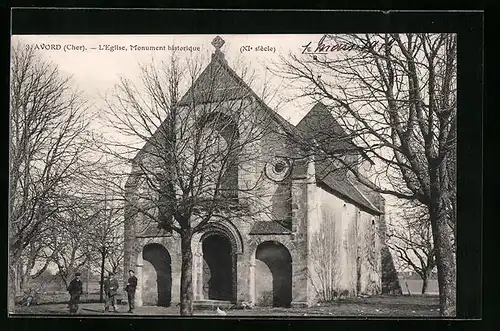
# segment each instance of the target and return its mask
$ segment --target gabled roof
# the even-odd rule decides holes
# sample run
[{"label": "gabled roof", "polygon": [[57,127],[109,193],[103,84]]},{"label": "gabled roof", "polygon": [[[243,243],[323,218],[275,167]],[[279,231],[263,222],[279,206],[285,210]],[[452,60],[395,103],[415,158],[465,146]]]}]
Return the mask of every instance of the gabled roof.
[{"label": "gabled roof", "polygon": [[[234,71],[228,64],[220,50],[216,50],[211,61],[176,105],[181,106],[189,106],[195,100],[196,104],[238,99],[248,97],[252,97],[265,112],[288,134],[298,140],[303,139],[314,140],[323,145],[325,150],[334,153],[357,152],[363,154],[355,145],[342,128],[329,112],[325,105],[317,103],[305,117],[295,127],[264,103],[261,99]],[[346,175],[342,175],[337,171],[332,171],[333,165],[326,164],[330,162],[325,163],[317,162],[317,170],[321,169],[316,179],[327,186],[336,193],[358,205],[375,213],[381,213],[349,180]],[[148,141],[137,154],[136,158],[150,145]],[[277,223],[273,222],[266,222],[278,224],[282,231],[287,230]],[[272,226],[268,224],[255,225],[261,227]],[[158,134],[159,128],[151,138],[155,138]],[[261,231],[259,227],[254,230]],[[273,230],[278,232],[278,227]]]},{"label": "gabled roof", "polygon": [[[335,119],[329,111],[326,106],[321,103],[317,103],[296,126],[302,138],[320,145],[322,150],[328,153],[341,155],[346,154],[358,154],[367,159],[366,155],[355,145],[339,123]],[[346,169],[339,168],[334,165],[332,160],[326,156],[316,160],[315,164],[316,168],[316,180],[339,195],[360,207],[373,213],[380,214],[383,213],[376,207],[377,203],[368,197],[364,195],[348,177]]]},{"label": "gabled roof", "polygon": [[316,180],[321,184],[325,185],[327,188],[332,190],[343,198],[368,211],[379,215],[383,213],[365,196],[364,196],[350,180],[347,175],[347,169],[343,168],[336,168],[330,160],[319,160],[315,162]]},{"label": "gabled roof", "polygon": [[228,65],[222,54],[212,54],[212,60],[195,81],[178,103],[179,106],[188,106],[193,103],[198,104],[239,99],[254,95],[251,90],[234,72]]},{"label": "gabled roof", "polygon": [[332,154],[337,153],[342,154],[348,152],[355,152],[360,153],[360,149],[355,145],[340,124],[335,119],[324,104],[318,102],[296,126],[297,129],[303,138],[312,142],[314,141],[320,145],[324,151]]},{"label": "gabled roof", "polygon": [[[228,64],[224,56],[220,51],[216,51],[212,56],[211,61],[176,105],[180,107],[185,106],[189,106],[194,100],[196,104],[242,99],[240,98],[252,97],[261,108],[288,134],[298,137],[296,128],[276,112],[267,105],[261,99]],[[151,144],[147,142],[137,154],[134,160]],[[150,140],[156,136],[165,122],[163,122],[153,135]]]},{"label": "gabled roof", "polygon": [[277,124],[289,134],[296,136],[297,134],[296,128],[268,106],[262,100],[229,65],[221,52],[216,51],[212,56],[212,60],[181,99],[178,104],[180,106],[187,106],[191,104],[190,100],[195,100],[197,104],[204,103],[238,99],[246,97],[251,97],[274,119]]}]

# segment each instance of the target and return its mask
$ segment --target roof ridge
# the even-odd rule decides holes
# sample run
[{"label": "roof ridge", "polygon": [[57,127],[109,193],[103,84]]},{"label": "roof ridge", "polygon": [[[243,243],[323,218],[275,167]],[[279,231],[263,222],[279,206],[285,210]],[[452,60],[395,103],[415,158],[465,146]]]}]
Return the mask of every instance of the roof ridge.
[{"label": "roof ridge", "polygon": [[[267,105],[262,99],[235,71],[229,64],[225,58],[221,58],[218,56],[213,56],[211,61],[191,86],[186,93],[180,100],[182,101],[189,93],[195,86],[199,79],[206,71],[210,66],[216,63],[222,68],[235,80],[239,87],[243,88],[249,92],[249,93],[257,102],[260,105],[268,112],[273,116],[278,125],[293,135],[299,135],[295,130],[296,128],[282,116],[274,110]],[[181,104],[183,102],[178,102]]]},{"label": "roof ridge", "polygon": [[373,204],[366,196],[361,190],[359,190],[357,186],[350,180],[348,176],[346,176],[347,181],[351,184],[354,188],[361,196],[365,201],[367,201],[370,206],[375,210],[381,213],[383,212]]}]

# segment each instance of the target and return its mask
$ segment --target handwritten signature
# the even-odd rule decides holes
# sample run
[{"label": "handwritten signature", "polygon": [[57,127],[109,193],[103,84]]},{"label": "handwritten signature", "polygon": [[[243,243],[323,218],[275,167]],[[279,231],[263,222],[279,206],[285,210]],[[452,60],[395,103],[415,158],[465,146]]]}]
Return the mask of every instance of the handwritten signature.
[{"label": "handwritten signature", "polygon": [[374,42],[370,44],[364,45],[360,45],[353,43],[331,43],[326,42],[326,38],[333,39],[325,34],[321,38],[318,42],[314,43],[311,40],[308,44],[301,46],[303,49],[301,54],[328,54],[329,52],[340,51],[351,51],[355,49],[372,48],[378,43]]}]

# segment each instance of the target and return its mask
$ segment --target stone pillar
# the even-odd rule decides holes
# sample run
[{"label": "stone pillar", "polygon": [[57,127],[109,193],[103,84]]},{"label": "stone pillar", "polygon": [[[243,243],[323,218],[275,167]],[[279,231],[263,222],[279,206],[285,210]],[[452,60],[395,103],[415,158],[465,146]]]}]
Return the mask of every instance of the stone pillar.
[{"label": "stone pillar", "polygon": [[140,257],[140,263],[139,260],[136,266],[136,271],[138,280],[138,284],[136,292],[135,301],[135,306],[138,307],[144,306],[143,305],[142,293],[143,287],[143,264],[142,257]]},{"label": "stone pillar", "polygon": [[191,243],[191,249],[193,253],[192,270],[192,282],[193,300],[203,300],[202,290],[203,282],[202,276],[203,266],[203,258],[201,237],[202,233],[197,233],[193,235]]},{"label": "stone pillar", "polygon": [[311,281],[308,276],[308,261],[309,250],[308,235],[313,224],[317,224],[319,210],[317,207],[315,167],[314,159],[309,159],[303,161],[298,170],[294,174],[292,182],[293,220],[294,227],[292,235],[290,239],[294,247],[292,255],[292,307],[307,307],[312,301],[313,297],[312,293],[307,293],[311,288]]},{"label": "stone pillar", "polygon": [[235,283],[236,289],[236,301],[249,301],[248,286],[249,286],[248,282],[249,276],[249,264],[247,259],[247,255],[242,253],[234,253],[234,257],[236,260],[236,273],[235,277],[236,285]]},{"label": "stone pillar", "polygon": [[171,302],[174,303],[180,303],[180,290],[181,268],[181,262],[182,264],[180,253],[180,249],[179,249],[177,254],[171,254],[171,274],[172,278],[171,291]]},{"label": "stone pillar", "polygon": [[308,296],[307,290],[308,288],[307,268],[307,261],[300,260],[298,261],[293,261],[292,264],[292,307],[308,307]]},{"label": "stone pillar", "polygon": [[249,295],[249,300],[252,304],[256,304],[255,291],[255,271],[256,263],[255,256],[251,256],[250,258],[249,269],[248,285]]},{"label": "stone pillar", "polygon": [[194,261],[193,262],[193,288],[194,300],[203,300],[203,281],[202,277],[203,265],[203,255],[201,249],[201,242],[196,247],[193,257]]}]

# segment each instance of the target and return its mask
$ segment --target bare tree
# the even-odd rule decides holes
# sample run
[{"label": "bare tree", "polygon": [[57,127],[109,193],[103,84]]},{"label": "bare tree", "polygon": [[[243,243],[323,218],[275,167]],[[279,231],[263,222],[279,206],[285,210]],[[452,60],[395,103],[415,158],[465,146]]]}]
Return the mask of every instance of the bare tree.
[{"label": "bare tree", "polygon": [[[455,204],[454,197],[455,180],[454,170],[456,139],[456,69],[457,36],[452,34],[409,34],[346,35],[326,35],[314,45],[304,46],[304,55],[285,57],[275,70],[293,81],[298,89],[299,96],[305,96],[324,103],[346,131],[348,139],[355,141],[345,149],[334,151],[324,147],[320,140],[340,139],[336,132],[322,133],[316,138],[317,144],[310,144],[312,149],[319,149],[343,163],[357,180],[374,190],[403,199],[416,200],[427,208],[431,225],[438,273],[441,316],[454,316],[456,312],[456,268],[453,224]],[[378,173],[376,184],[365,179],[357,165],[347,164],[340,156],[352,151],[362,152],[375,162],[375,168]]]},{"label": "bare tree", "polygon": [[88,267],[89,261],[92,253],[94,237],[92,235],[92,229],[98,224],[98,220],[92,209],[88,206],[83,204],[76,207],[55,214],[51,222],[52,230],[49,234],[50,240],[48,247],[51,253],[52,259],[58,269],[58,274],[67,287],[73,276],[84,267]]},{"label": "bare tree", "polygon": [[100,278],[100,301],[103,301],[103,291],[104,277],[106,273],[116,273],[123,262],[123,243],[124,239],[123,228],[123,207],[113,207],[107,200],[107,196],[102,203],[105,206],[100,206],[96,216],[96,225],[89,229],[89,234],[92,239],[89,243],[91,250],[90,264],[98,267]]},{"label": "bare tree", "polygon": [[311,246],[315,248],[310,251],[312,263],[312,269],[309,273],[309,277],[318,297],[321,302],[330,302],[335,299],[342,293],[338,286],[339,280],[338,256],[339,252],[339,243],[336,239],[336,222],[332,222],[332,215],[327,215],[321,224],[319,231],[313,234],[311,239]]},{"label": "bare tree", "polygon": [[428,280],[433,270],[436,266],[431,228],[427,210],[421,206],[411,202],[407,206],[402,208],[401,216],[396,224],[391,225],[388,235],[389,240],[388,245],[397,255],[404,267],[412,269],[423,280],[421,293],[425,295],[428,285]]},{"label": "bare tree", "polygon": [[82,158],[87,146],[86,138],[88,120],[84,115],[85,106],[79,93],[72,89],[69,78],[64,78],[55,66],[45,61],[31,48],[20,43],[13,45],[11,53],[10,118],[9,175],[10,179],[9,196],[9,311],[13,311],[16,273],[16,268],[26,248],[35,245],[35,241],[43,239],[49,227],[45,226],[47,221],[59,208],[56,202],[59,198],[61,191],[82,169]]},{"label": "bare tree", "polygon": [[50,264],[52,258],[47,253],[47,241],[43,238],[34,238],[23,251],[21,255],[21,258],[18,262],[18,269],[17,273],[18,277],[18,281],[16,285],[16,293],[20,293],[21,290],[23,290],[25,285],[30,283],[33,280],[37,278],[45,272]]},{"label": "bare tree", "polygon": [[[266,193],[261,187],[263,180],[260,168],[258,146],[271,122],[270,113],[262,110],[265,106],[261,100],[226,63],[219,49],[206,70],[201,73],[203,63],[200,59],[188,58],[184,64],[174,54],[168,62],[142,66],[142,85],[136,86],[130,80],[122,79],[113,96],[107,99],[107,114],[113,128],[121,133],[122,140],[109,143],[116,149],[107,151],[116,158],[130,163],[133,168],[125,188],[116,186],[117,180],[110,183],[124,194],[126,205],[125,216],[128,221],[152,223],[168,231],[174,231],[180,235],[182,260],[181,273],[181,315],[192,315],[192,260],[191,241],[194,234],[206,230],[212,223],[234,218],[247,219],[260,217],[268,211],[262,203]],[[191,86],[184,97],[180,98],[182,88]],[[248,77],[248,68],[243,68],[241,77]]]}]

